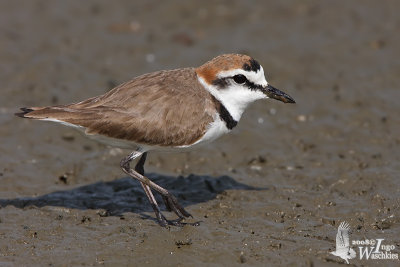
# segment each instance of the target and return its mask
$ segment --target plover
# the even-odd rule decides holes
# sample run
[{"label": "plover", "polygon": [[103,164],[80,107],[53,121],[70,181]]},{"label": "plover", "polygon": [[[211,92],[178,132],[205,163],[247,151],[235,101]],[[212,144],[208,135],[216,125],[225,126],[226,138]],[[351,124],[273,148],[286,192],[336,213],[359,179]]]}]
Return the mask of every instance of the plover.
[{"label": "plover", "polygon": [[[233,54],[226,54],[214,58],[197,68],[187,68],[160,71],[142,75],[118,86],[106,93],[83,101],[65,105],[42,107],[21,108],[22,112],[15,114],[20,117],[55,122],[79,129],[89,137],[112,146],[129,149],[133,152],[121,160],[120,166],[125,173],[140,182],[154,210],[157,220],[162,226],[173,225],[183,225],[185,217],[193,217],[178,202],[175,196],[165,189],[156,184],[144,176],[144,165],[148,151],[160,150],[164,151],[168,150],[173,151],[185,150],[214,140],[222,135],[231,131],[237,124],[247,106],[255,100],[269,98],[279,100],[285,103],[296,103],[292,97],[270,85],[265,78],[262,66],[255,60],[247,55]],[[162,214],[154,196],[152,190],[161,194],[167,210],[172,211],[179,217],[175,220],[169,220]],[[130,167],[131,161],[140,157],[134,169]]]}]

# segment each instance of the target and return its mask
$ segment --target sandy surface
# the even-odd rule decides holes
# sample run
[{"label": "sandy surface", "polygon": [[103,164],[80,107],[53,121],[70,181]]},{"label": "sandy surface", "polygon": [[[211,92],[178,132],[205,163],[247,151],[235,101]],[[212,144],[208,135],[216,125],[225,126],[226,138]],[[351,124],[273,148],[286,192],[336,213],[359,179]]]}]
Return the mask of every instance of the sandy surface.
[{"label": "sandy surface", "polygon": [[[345,219],[353,229],[351,239],[382,238],[400,254],[399,188],[400,154],[400,62],[399,58],[400,36],[399,1],[261,1],[249,3],[238,1],[199,2],[195,3],[171,1],[31,1],[0,1],[0,266],[120,266],[151,265],[173,266],[216,265],[335,266],[345,261],[328,253],[334,250],[337,225]],[[215,56],[226,52],[240,52],[250,54],[262,64],[271,83],[296,99],[297,105],[287,105],[274,101],[260,101],[250,107],[233,133],[199,150],[180,154],[150,154],[146,166],[149,177],[172,191],[194,217],[190,222],[201,221],[200,227],[162,228],[154,221],[154,215],[137,182],[125,177],[119,167],[119,160],[129,152],[103,146],[87,139],[71,129],[54,124],[20,119],[12,115],[19,107],[68,103],[101,94],[116,85],[140,74],[156,70],[200,65]],[[398,261],[385,261],[352,259],[351,264],[397,266]],[[170,219],[175,215],[166,212]]]}]

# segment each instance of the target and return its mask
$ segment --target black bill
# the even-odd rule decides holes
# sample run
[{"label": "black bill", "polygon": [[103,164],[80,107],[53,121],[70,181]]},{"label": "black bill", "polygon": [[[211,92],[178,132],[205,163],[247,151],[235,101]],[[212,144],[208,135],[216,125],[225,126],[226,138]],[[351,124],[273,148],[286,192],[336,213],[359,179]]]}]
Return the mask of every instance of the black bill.
[{"label": "black bill", "polygon": [[270,98],[275,99],[281,101],[285,103],[296,103],[294,99],[287,94],[270,85],[267,85],[267,86],[263,88],[263,92]]}]

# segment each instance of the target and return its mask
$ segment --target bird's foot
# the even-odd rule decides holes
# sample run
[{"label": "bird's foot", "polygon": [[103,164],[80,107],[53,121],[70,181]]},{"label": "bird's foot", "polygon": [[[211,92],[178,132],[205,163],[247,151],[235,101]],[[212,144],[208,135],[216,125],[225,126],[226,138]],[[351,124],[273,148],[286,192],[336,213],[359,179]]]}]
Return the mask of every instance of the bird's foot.
[{"label": "bird's foot", "polygon": [[163,218],[161,222],[159,219],[159,223],[162,227],[175,226],[179,227],[183,227],[187,225],[194,226],[198,226],[200,225],[200,221],[192,223],[186,222],[184,222],[184,219],[179,218],[175,220],[167,220],[163,215]]},{"label": "bird's foot", "polygon": [[173,211],[181,220],[185,218],[186,217],[192,217],[193,219],[193,216],[182,207],[178,202],[178,201],[175,196],[168,192],[166,193],[168,194],[162,195],[166,207],[168,211]]}]

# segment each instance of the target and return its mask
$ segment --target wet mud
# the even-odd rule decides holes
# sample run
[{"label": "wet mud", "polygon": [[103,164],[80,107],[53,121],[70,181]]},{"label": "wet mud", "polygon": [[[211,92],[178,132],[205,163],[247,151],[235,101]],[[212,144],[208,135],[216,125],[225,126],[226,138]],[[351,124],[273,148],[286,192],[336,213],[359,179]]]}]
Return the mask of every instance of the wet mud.
[{"label": "wet mud", "polygon": [[[139,265],[172,266],[246,265],[257,266],[335,266],[346,262],[332,254],[339,222],[348,221],[352,230],[350,240],[382,238],[400,254],[400,179],[400,87],[398,51],[400,44],[399,1],[255,1],[203,1],[199,2],[159,1],[1,1],[0,7],[0,266],[135,266]],[[68,103],[98,95],[135,76],[151,71],[199,65],[217,55],[229,52],[248,53],[261,63],[271,84],[292,96],[298,104],[288,105],[273,100],[259,101],[249,108],[231,134],[197,150],[176,154],[150,153],[145,168],[150,178],[171,191],[193,216],[187,222],[200,222],[199,226],[161,228],[155,220],[153,212],[138,183],[123,175],[118,163],[129,151],[103,146],[64,126],[16,118],[13,114],[21,107]],[[361,266],[397,266],[399,261],[355,259],[349,263]],[[164,210],[166,216],[172,220],[175,215]]]}]

